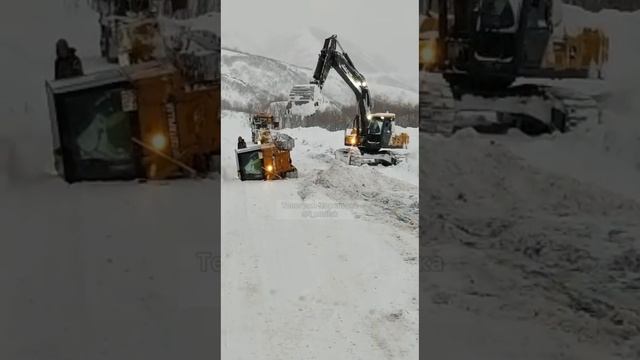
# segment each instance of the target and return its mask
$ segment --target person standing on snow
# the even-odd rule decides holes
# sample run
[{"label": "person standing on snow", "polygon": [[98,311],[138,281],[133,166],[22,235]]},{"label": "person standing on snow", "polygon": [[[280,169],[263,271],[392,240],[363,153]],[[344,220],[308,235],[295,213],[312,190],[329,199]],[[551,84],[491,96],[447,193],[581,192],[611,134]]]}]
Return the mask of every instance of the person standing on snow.
[{"label": "person standing on snow", "polygon": [[243,149],[247,147],[245,140],[241,137],[239,135],[238,139],[237,148],[239,149]]},{"label": "person standing on snow", "polygon": [[56,55],[57,55],[55,63],[55,78],[56,80],[84,75],[81,60],[76,54],[76,49],[70,47],[65,39],[59,39],[56,44]]}]

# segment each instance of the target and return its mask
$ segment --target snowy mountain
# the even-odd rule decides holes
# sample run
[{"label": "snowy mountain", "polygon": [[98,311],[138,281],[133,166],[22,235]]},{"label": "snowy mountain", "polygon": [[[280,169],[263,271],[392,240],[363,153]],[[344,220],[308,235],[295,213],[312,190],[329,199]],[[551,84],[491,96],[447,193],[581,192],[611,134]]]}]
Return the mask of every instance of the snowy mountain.
[{"label": "snowy mountain", "polygon": [[223,47],[228,49],[239,50],[276,59],[302,67],[314,68],[320,51],[326,38],[336,34],[345,52],[350,56],[359,70],[368,78],[385,78],[385,84],[409,90],[417,90],[418,84],[417,78],[414,72],[403,67],[405,63],[397,60],[409,57],[417,56],[417,52],[395,53],[385,50],[385,45],[394,41],[389,39],[381,39],[372,46],[368,46],[334,30],[329,31],[330,25],[318,26],[309,25],[294,27],[285,32],[269,27],[269,31],[257,32],[225,30],[223,25]]},{"label": "snowy mountain", "polygon": [[[319,47],[310,58],[310,67],[303,67],[279,60],[249,53],[225,48],[222,52],[222,99],[227,105],[235,108],[268,104],[270,101],[287,100],[292,86],[300,84],[308,84],[312,79],[312,74],[319,51]],[[417,92],[394,84],[388,79],[389,75],[369,76],[365,72],[374,101],[380,99],[393,103],[411,106],[416,106],[418,98]],[[323,94],[327,99],[338,107],[352,105],[356,103],[354,94],[336,73],[331,73],[323,90]]]},{"label": "snowy mountain", "polygon": [[[234,107],[278,100],[286,100],[293,85],[308,84],[311,80],[324,40],[333,34],[317,27],[310,26],[279,36],[275,34],[256,34],[250,37],[248,32],[223,32],[222,44],[223,100]],[[373,99],[382,99],[392,103],[414,105],[418,103],[417,86],[417,78],[403,78],[400,71],[388,59],[389,54],[377,55],[375,49],[366,51],[358,44],[347,38],[341,38],[338,33],[338,39],[357,67],[367,78]],[[331,72],[324,89],[323,93],[328,100],[337,106],[355,105],[355,98],[351,90],[335,72]]]}]

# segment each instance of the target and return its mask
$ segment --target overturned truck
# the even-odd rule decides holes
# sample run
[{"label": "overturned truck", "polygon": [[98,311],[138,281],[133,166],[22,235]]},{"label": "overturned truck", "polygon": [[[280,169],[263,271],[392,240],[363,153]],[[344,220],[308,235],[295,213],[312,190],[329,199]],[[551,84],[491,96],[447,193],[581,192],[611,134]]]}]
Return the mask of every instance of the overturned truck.
[{"label": "overturned truck", "polygon": [[269,137],[269,141],[258,145],[254,145],[235,150],[238,175],[241,181],[250,180],[273,180],[289,178],[297,178],[298,172],[292,161],[290,153],[295,145],[294,139],[285,134],[279,133],[271,133]]},{"label": "overturned truck", "polygon": [[151,62],[143,64],[112,69],[74,78],[46,82],[53,136],[56,171],[68,182],[94,180],[166,179],[170,178],[207,176],[209,172],[219,171],[220,137],[220,89],[217,83],[199,84],[190,83],[175,66],[165,62]]}]

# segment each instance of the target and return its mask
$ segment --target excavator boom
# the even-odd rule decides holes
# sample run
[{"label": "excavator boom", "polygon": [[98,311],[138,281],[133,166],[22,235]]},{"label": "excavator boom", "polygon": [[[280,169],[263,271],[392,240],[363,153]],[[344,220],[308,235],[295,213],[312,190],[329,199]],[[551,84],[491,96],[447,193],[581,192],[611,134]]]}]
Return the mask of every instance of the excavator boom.
[{"label": "excavator boom", "polygon": [[350,88],[354,93],[357,99],[359,114],[354,124],[359,135],[366,140],[366,132],[368,128],[368,118],[370,117],[372,104],[370,97],[369,91],[365,77],[356,68],[354,64],[337,40],[337,35],[333,35],[324,41],[324,45],[320,53],[313,77],[314,80],[310,83],[317,85],[321,89],[322,89],[331,69],[334,69]]},{"label": "excavator boom", "polygon": [[[349,164],[372,164],[394,165],[402,161],[406,157],[401,154],[388,150],[406,148],[409,141],[408,134],[400,134],[394,135],[395,114],[387,112],[383,113],[372,113],[373,105],[365,76],[357,69],[354,63],[339,42],[336,34],[326,38],[320,52],[311,83],[315,94],[315,89],[322,90],[329,74],[333,68],[353,92],[357,100],[358,112],[354,119],[353,125],[345,134],[344,143],[347,148],[336,150],[336,158],[344,161]],[[299,85],[293,88],[290,97],[290,103],[297,103],[297,98],[307,97],[298,95],[308,91]]]}]

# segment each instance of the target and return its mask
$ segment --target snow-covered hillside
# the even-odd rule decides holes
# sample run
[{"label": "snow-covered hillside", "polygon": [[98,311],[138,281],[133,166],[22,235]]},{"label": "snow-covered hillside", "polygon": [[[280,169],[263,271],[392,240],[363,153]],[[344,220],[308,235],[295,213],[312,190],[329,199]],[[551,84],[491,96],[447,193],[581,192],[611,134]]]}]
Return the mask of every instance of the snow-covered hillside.
[{"label": "snow-covered hillside", "polygon": [[566,5],[564,19],[570,27],[596,25],[610,36],[610,60],[605,81],[538,81],[568,87],[595,95],[603,109],[602,124],[584,123],[569,133],[530,138],[515,130],[505,136],[481,135],[467,129],[450,138],[421,134],[421,253],[430,261],[444,261],[444,270],[425,268],[421,294],[427,305],[421,309],[421,322],[425,323],[427,347],[444,359],[470,358],[515,359],[637,359],[640,355],[640,290],[640,140],[640,92],[635,64],[640,60],[640,46],[633,37],[640,21],[640,13],[625,14],[611,10],[594,14]]},{"label": "snow-covered hillside", "polygon": [[[293,164],[298,168],[300,178],[277,181],[242,182],[237,178],[234,152],[237,136],[250,140],[249,114],[223,111],[222,177],[223,291],[222,300],[223,358],[297,359],[306,357],[322,359],[339,358],[362,359],[418,359],[418,270],[417,266],[418,196],[417,180],[418,162],[418,143],[414,141],[409,149],[413,154],[403,166],[388,168],[348,166],[334,159],[333,150],[342,147],[343,132],[332,132],[319,128],[298,128],[281,130],[295,139],[296,145],[292,153]],[[408,129],[415,140],[417,129]]]},{"label": "snow-covered hillside", "polygon": [[[287,100],[289,93],[294,85],[307,84],[312,80],[312,74],[322,43],[319,43],[318,48],[314,50],[314,55],[310,57],[308,67],[302,67],[274,59],[239,51],[223,49],[222,54],[222,79],[223,99],[229,106],[238,107],[246,107],[250,105],[265,105],[259,102],[269,100]],[[411,105],[416,105],[418,101],[418,92],[397,85],[383,77],[370,76],[366,74],[374,101],[379,98],[392,103]],[[337,74],[331,72],[323,90],[323,95],[336,106],[355,105],[356,101],[353,93],[350,89]]]}]

